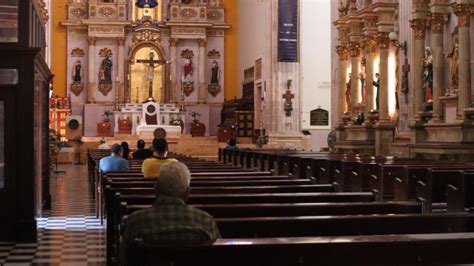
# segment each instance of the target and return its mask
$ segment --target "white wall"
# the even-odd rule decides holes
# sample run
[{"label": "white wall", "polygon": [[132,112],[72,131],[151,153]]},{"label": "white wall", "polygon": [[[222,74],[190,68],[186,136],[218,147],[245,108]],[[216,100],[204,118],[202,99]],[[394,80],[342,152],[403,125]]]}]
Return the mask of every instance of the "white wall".
[{"label": "white wall", "polygon": [[[319,150],[320,147],[327,147],[326,137],[332,127],[331,122],[332,111],[331,104],[331,93],[332,89],[331,74],[331,2],[327,0],[300,0],[300,45],[301,77],[301,105],[302,107],[301,120],[302,129],[309,129],[312,134],[310,145],[313,150]],[[310,111],[319,108],[329,111],[329,126],[310,126]]]},{"label": "white wall", "polygon": [[242,83],[244,76],[244,70],[255,65],[255,60],[263,57],[266,48],[270,46],[270,41],[265,38],[266,34],[265,30],[268,24],[268,0],[238,0],[238,63],[238,98],[240,98],[242,94]]}]

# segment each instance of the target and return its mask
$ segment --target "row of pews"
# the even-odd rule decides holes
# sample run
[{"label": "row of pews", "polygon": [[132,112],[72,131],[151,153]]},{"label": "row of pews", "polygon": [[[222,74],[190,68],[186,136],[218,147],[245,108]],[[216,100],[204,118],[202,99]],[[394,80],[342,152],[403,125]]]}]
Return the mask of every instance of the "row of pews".
[{"label": "row of pews", "polygon": [[[188,203],[209,213],[215,217],[223,238],[211,244],[175,247],[152,245],[138,241],[130,249],[126,257],[129,264],[142,265],[310,265],[325,263],[375,264],[400,263],[474,263],[474,220],[472,196],[474,165],[454,162],[440,162],[384,157],[319,153],[289,150],[219,150],[220,163],[207,162],[194,158],[173,154],[177,159],[187,164],[192,173],[191,192]],[[127,172],[100,174],[97,168],[99,159],[109,154],[96,150],[89,150],[89,176],[98,203],[97,216],[106,217],[107,229],[107,260],[109,265],[119,264],[121,255],[119,249],[121,224],[124,219],[134,211],[149,207],[154,201],[154,181],[143,180],[140,161],[131,161],[131,170]]]}]

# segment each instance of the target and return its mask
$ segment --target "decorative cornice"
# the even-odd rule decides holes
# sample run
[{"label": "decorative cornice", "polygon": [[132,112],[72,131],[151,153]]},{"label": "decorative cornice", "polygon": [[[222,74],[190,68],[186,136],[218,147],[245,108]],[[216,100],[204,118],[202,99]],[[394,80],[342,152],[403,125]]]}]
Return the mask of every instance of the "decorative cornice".
[{"label": "decorative cornice", "polygon": [[465,4],[456,4],[452,6],[453,10],[453,11],[458,18],[458,26],[461,27],[470,27],[471,8],[469,5]]},{"label": "decorative cornice", "polygon": [[116,39],[118,47],[119,46],[124,46],[125,42],[125,38],[123,37],[117,37]]},{"label": "decorative cornice", "polygon": [[199,47],[205,47],[207,42],[206,39],[199,39],[197,40],[198,42]]},{"label": "decorative cornice", "polygon": [[106,47],[102,48],[99,52],[99,54],[101,57],[105,57],[112,56],[112,51]]},{"label": "decorative cornice", "polygon": [[365,53],[371,54],[369,53],[375,53],[377,48],[377,43],[375,39],[371,36],[365,35],[363,38],[362,45],[363,50],[364,48]]},{"label": "decorative cornice", "polygon": [[442,34],[444,31],[444,25],[447,21],[447,14],[439,13],[431,13],[428,19],[431,29],[434,34]]},{"label": "decorative cornice", "polygon": [[92,36],[88,37],[88,44],[91,45],[95,45],[96,43],[96,39],[97,41],[96,37],[90,37]]},{"label": "decorative cornice", "polygon": [[348,50],[346,46],[342,45],[338,45],[337,47],[336,45],[336,51],[339,56],[340,61],[344,61],[348,60]]},{"label": "decorative cornice", "polygon": [[389,34],[390,33],[384,32],[379,32],[376,38],[376,41],[380,49],[388,49],[390,45]]},{"label": "decorative cornice", "polygon": [[193,58],[194,56],[194,52],[192,50],[186,49],[182,51],[180,55],[183,58]]},{"label": "decorative cornice", "polygon": [[178,42],[178,39],[176,38],[169,38],[169,41],[170,47],[176,47]]},{"label": "decorative cornice", "polygon": [[410,22],[411,27],[413,30],[415,35],[415,39],[419,40],[423,40],[425,39],[426,31],[426,21],[421,19],[411,19]]},{"label": "decorative cornice", "polygon": [[351,57],[359,57],[360,55],[360,50],[361,46],[360,43],[351,41],[348,46],[348,50]]},{"label": "decorative cornice", "polygon": [[71,56],[74,57],[84,57],[85,53],[83,52],[85,51],[78,47],[74,49],[71,52]]}]

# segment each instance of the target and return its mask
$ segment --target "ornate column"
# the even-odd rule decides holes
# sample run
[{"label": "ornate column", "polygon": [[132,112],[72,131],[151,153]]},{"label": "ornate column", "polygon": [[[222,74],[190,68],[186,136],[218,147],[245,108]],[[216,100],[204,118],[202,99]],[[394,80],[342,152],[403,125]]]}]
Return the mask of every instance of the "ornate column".
[{"label": "ornate column", "polygon": [[205,62],[206,54],[205,56],[206,46],[206,40],[204,39],[200,39],[198,40],[199,48],[199,78],[198,99],[198,103],[205,103],[206,101],[206,92],[205,73],[205,66],[206,66]]},{"label": "ornate column", "polygon": [[340,45],[336,47],[336,52],[337,52],[339,56],[338,75],[338,93],[339,115],[339,122],[340,124],[344,124],[343,119],[344,113],[345,113],[347,109],[347,105],[345,99],[346,81],[347,73],[348,55],[348,51],[347,47],[343,45]]},{"label": "ornate column", "polygon": [[458,106],[458,120],[464,120],[464,109],[470,107],[471,103],[471,87],[470,62],[471,58],[470,51],[470,19],[471,13],[470,6],[466,4],[457,4],[453,6],[454,12],[458,18],[459,44],[459,67],[458,71],[459,79]]},{"label": "ornate column", "polygon": [[359,74],[360,70],[359,66],[360,62],[360,43],[351,41],[348,46],[348,50],[351,57],[351,77],[350,84],[351,92],[350,90],[351,98],[351,110],[347,110],[350,112],[352,118],[357,117],[359,108],[360,88]]},{"label": "ornate column", "polygon": [[374,74],[374,63],[373,65],[374,58],[373,56],[376,51],[376,46],[377,44],[373,37],[369,36],[364,36],[363,46],[364,46],[366,65],[366,78],[365,82],[366,86],[366,97],[365,110],[364,114],[367,119],[368,112],[375,109],[374,102],[374,92],[373,85],[375,72]]},{"label": "ornate column", "polygon": [[413,58],[412,69],[412,85],[411,89],[412,107],[412,114],[411,116],[413,120],[417,121],[420,119],[419,112],[424,100],[423,95],[423,62],[425,46],[426,20],[422,19],[414,19],[410,21],[413,30],[414,36]]},{"label": "ornate column", "polygon": [[430,16],[430,22],[432,34],[431,37],[431,44],[433,55],[433,122],[439,123],[442,115],[442,104],[439,98],[443,95],[444,87],[444,53],[443,36],[445,19],[445,15],[440,13],[432,13]]},{"label": "ornate column", "polygon": [[116,38],[117,44],[117,70],[118,84],[116,84],[116,88],[118,91],[118,97],[119,103],[124,103],[124,67],[125,63],[124,56],[124,48],[125,38],[123,37],[118,37]]},{"label": "ornate column", "polygon": [[388,36],[388,32],[380,32],[377,38],[377,43],[379,47],[380,60],[379,65],[380,83],[379,94],[380,92],[379,99],[379,122],[385,122],[390,121],[389,111],[389,107],[388,82],[389,71],[388,70],[388,62],[390,42]]},{"label": "ornate column", "polygon": [[169,40],[170,48],[170,56],[171,64],[170,75],[171,79],[170,98],[170,102],[172,103],[176,103],[179,101],[177,90],[177,61],[178,63],[177,56],[177,45],[178,39],[174,38],[170,38]]},{"label": "ornate column", "polygon": [[95,47],[96,41],[96,37],[88,37],[89,50],[88,53],[88,81],[87,102],[90,103],[95,103],[95,92],[96,88],[95,79],[96,78],[95,71],[95,57],[96,51]]}]

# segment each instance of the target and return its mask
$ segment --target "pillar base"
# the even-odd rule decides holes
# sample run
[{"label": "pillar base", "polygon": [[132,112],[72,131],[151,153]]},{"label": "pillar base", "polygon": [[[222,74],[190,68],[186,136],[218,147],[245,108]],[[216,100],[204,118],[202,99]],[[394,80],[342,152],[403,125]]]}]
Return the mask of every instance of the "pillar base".
[{"label": "pillar base", "polygon": [[286,148],[297,149],[303,149],[305,148],[304,137],[302,134],[297,133],[293,135],[279,134],[270,134],[268,143],[269,145],[270,146],[282,149]]},{"label": "pillar base", "polygon": [[410,130],[410,134],[411,144],[421,143],[426,141],[428,137],[428,134],[425,129],[423,125],[425,124],[421,121],[420,121],[415,120],[411,122],[409,126]]},{"label": "pillar base", "polygon": [[427,133],[427,137],[426,142],[429,143],[474,143],[474,122],[469,122],[464,122],[442,123],[428,123],[424,125]]},{"label": "pillar base", "polygon": [[390,154],[390,147],[394,140],[394,131],[395,127],[393,123],[390,121],[379,121],[375,126],[374,124],[375,136],[375,154],[376,156],[381,155],[385,155],[385,156]]}]

